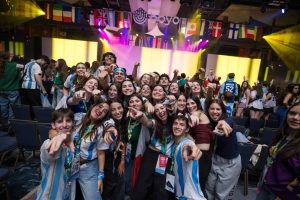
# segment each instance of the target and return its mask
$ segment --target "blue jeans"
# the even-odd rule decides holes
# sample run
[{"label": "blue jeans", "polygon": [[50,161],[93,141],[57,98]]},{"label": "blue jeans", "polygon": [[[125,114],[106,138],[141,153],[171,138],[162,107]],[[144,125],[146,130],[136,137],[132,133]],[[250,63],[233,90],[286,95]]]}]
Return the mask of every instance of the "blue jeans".
[{"label": "blue jeans", "polygon": [[79,176],[78,180],[84,199],[89,200],[102,200],[100,192],[98,192],[98,171],[99,173],[98,159],[96,159],[92,161],[84,164],[80,166]]},{"label": "blue jeans", "polygon": [[14,104],[19,104],[19,91],[17,90],[15,91],[0,91],[0,102],[1,112],[1,116],[4,120],[8,120],[13,118],[14,117],[13,112],[11,108],[11,105]]}]

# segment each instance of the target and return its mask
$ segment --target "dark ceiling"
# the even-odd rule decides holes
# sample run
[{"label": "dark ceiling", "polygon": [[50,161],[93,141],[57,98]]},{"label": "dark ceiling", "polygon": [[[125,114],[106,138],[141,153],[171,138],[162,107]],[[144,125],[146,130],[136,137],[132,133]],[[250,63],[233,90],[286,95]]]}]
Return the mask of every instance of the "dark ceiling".
[{"label": "dark ceiling", "polygon": [[[177,15],[180,17],[184,17],[188,18],[195,10],[200,9],[203,18],[208,19],[215,19],[220,14],[231,4],[238,4],[251,5],[260,7],[264,6],[275,7],[270,5],[273,2],[278,2],[282,5],[287,4],[290,9],[300,9],[300,0],[180,0],[181,6]],[[111,8],[117,10],[130,11],[130,6],[128,0],[79,0],[77,3],[82,4],[87,1],[94,7],[104,8]],[[143,0],[146,1],[148,0]],[[168,0],[163,0],[166,1]]]}]

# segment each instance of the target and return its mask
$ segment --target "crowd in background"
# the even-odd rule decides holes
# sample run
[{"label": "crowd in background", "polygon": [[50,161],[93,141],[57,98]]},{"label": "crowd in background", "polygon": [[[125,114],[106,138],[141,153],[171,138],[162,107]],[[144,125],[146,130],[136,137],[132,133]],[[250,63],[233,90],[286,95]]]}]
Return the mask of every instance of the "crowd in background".
[{"label": "crowd in background", "polygon": [[[300,164],[300,133],[300,84],[290,84],[284,89],[277,88],[275,80],[258,82],[251,86],[245,77],[243,83],[235,83],[235,73],[229,73],[226,80],[220,80],[213,70],[200,68],[191,78],[187,78],[184,72],[174,71],[173,77],[153,71],[138,76],[139,63],[135,63],[132,74],[128,74],[126,69],[117,65],[117,58],[112,52],[106,52],[101,61],[95,61],[91,64],[81,62],[70,68],[64,59],[52,60],[45,56],[27,62],[22,59],[4,53],[0,59],[0,94],[1,118],[4,127],[9,127],[9,119],[14,118],[10,105],[20,103],[32,106],[43,106],[43,97],[47,97],[54,110],[52,121],[52,129],[49,133],[49,139],[41,146],[41,160],[43,176],[37,196],[40,200],[50,196],[59,199],[74,199],[76,194],[76,181],[79,183],[83,197],[87,199],[206,199],[226,199],[237,184],[241,170],[241,159],[238,147],[238,134],[235,129],[233,116],[268,120],[270,115],[277,113],[281,126],[280,131],[270,150],[270,158],[272,162],[267,163],[266,176],[262,177],[258,199],[269,199],[282,198],[299,199]],[[281,180],[276,180],[278,169],[282,170]],[[61,170],[54,173],[51,169],[54,165]]]}]

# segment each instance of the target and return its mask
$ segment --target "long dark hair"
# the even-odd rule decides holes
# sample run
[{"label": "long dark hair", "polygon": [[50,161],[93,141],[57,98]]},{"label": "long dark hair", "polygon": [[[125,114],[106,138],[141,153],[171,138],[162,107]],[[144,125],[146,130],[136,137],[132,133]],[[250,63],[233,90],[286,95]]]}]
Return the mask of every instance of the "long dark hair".
[{"label": "long dark hair", "polygon": [[[276,145],[279,141],[285,138],[289,135],[290,129],[287,123],[287,116],[290,111],[293,107],[298,106],[300,105],[300,102],[298,102],[289,107],[285,116],[285,118],[280,128],[279,129],[278,133],[273,141],[271,145],[272,146]],[[295,155],[300,154],[300,135],[299,133],[295,135],[299,137],[296,137],[294,138],[285,146],[284,151],[284,158],[287,159],[292,157]]]},{"label": "long dark hair", "polygon": [[189,101],[187,100],[189,99],[193,100],[196,104],[197,106],[197,110],[203,111],[203,109],[201,105],[201,103],[199,97],[195,96],[191,95],[193,96],[191,96],[185,100]]},{"label": "long dark hair", "polygon": [[65,60],[63,59],[59,59],[57,60],[58,66],[56,70],[59,74],[59,76],[62,81],[62,82],[66,82],[65,81],[68,75],[68,67]]},{"label": "long dark hair", "polygon": [[[80,132],[79,130],[80,138],[82,138],[83,137],[85,133],[88,126],[91,125],[92,122],[91,117],[90,119],[92,109],[100,104],[108,104],[105,102],[101,102],[97,104],[94,104],[88,111],[81,121],[82,122],[78,125],[80,126],[81,124]],[[109,113],[108,111],[107,114],[101,119],[94,121],[94,125],[90,132],[86,133],[85,140],[89,135],[90,141],[95,134],[95,133],[98,128],[98,127],[102,126],[102,122],[106,119]]]},{"label": "long dark hair", "polygon": [[[165,124],[163,124],[159,117],[158,117],[155,112],[153,116],[153,117],[155,120],[155,133],[154,133],[156,137],[159,141],[162,141],[164,133],[163,135],[164,126],[165,127],[166,125],[169,130],[172,130],[170,129],[172,124],[172,119],[169,115],[167,118],[167,123]],[[167,110],[166,113],[168,116]]]},{"label": "long dark hair", "polygon": [[217,124],[218,123],[211,119],[209,112],[208,111],[210,106],[214,103],[218,104],[221,108],[222,112],[222,114],[219,120],[222,120],[228,117],[227,114],[226,108],[223,102],[221,101],[223,100],[218,99],[210,98],[212,99],[208,99],[208,101],[206,103],[206,110],[205,108],[208,117],[213,127],[215,127]]}]

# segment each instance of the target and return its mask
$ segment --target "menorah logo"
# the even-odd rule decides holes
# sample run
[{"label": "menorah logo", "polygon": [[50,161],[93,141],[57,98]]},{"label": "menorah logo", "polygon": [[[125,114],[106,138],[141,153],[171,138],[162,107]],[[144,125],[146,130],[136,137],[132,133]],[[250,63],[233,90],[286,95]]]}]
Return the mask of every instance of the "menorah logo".
[{"label": "menorah logo", "polygon": [[148,15],[146,11],[144,9],[140,8],[136,10],[133,13],[133,20],[134,18],[135,23],[140,24],[144,24],[147,20],[148,16],[146,15]]}]

